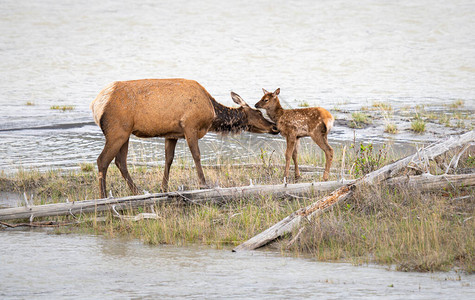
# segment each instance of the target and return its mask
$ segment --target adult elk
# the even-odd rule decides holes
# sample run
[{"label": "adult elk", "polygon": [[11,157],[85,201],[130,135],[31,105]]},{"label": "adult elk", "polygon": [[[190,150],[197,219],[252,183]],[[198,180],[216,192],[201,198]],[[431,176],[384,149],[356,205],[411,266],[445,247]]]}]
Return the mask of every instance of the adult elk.
[{"label": "adult elk", "polygon": [[270,119],[276,123],[281,135],[286,138],[287,144],[285,155],[286,163],[284,174],[285,179],[287,180],[290,167],[290,159],[293,159],[295,166],[295,177],[297,180],[300,176],[297,160],[299,144],[299,139],[302,137],[310,136],[315,143],[325,152],[326,164],[323,176],[323,180],[328,180],[329,172],[333,157],[333,148],[328,144],[327,135],[333,126],[334,118],[326,109],[319,107],[315,107],[299,109],[283,109],[278,98],[281,89],[278,88],[275,92],[271,93],[263,89],[264,95],[258,103],[254,107],[265,109]]},{"label": "adult elk", "polygon": [[104,148],[97,160],[99,181],[101,197],[106,198],[106,177],[108,166],[114,158],[117,166],[132,192],[137,194],[138,190],[127,169],[127,156],[130,134],[144,138],[153,137],[165,137],[165,166],[162,184],[162,190],[167,192],[170,167],[174,157],[175,147],[178,139],[185,138],[189,147],[196,166],[199,181],[201,186],[207,186],[201,164],[198,142],[208,131],[221,132],[225,133],[230,132],[236,133],[245,130],[256,133],[278,133],[277,129],[274,124],[265,119],[260,111],[252,108],[237,94],[231,93],[235,103],[239,104],[240,108],[232,108],[219,104],[200,84],[195,81],[183,79],[146,79],[142,80],[114,82],[103,89],[91,104],[94,119],[101,129],[106,139]]}]

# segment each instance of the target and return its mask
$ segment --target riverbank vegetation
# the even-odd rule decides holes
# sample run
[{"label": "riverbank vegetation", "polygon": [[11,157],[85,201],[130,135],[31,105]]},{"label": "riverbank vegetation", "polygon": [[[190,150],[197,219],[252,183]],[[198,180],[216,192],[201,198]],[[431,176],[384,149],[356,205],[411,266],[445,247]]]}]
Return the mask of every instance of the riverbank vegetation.
[{"label": "riverbank vegetation", "polygon": [[51,108],[49,109],[54,110],[59,110],[64,112],[65,111],[70,111],[75,109],[75,106],[69,105],[53,105],[49,107]]},{"label": "riverbank vegetation", "polygon": [[[325,213],[308,224],[294,241],[291,236],[280,240],[268,246],[285,254],[315,258],[320,261],[347,261],[355,264],[378,263],[404,271],[442,271],[458,269],[468,273],[475,273],[475,189],[463,188],[440,190],[424,193],[417,190],[379,185],[358,190],[353,198]],[[110,237],[126,237],[141,240],[150,245],[169,244],[183,245],[199,243],[222,249],[230,249],[272,225],[298,209],[310,204],[323,195],[316,192],[306,197],[275,198],[266,194],[219,204],[198,204],[189,199],[183,199],[174,203],[139,208],[120,213],[124,215],[135,215],[145,212],[156,212],[156,218],[137,221],[120,218],[114,213],[83,215],[51,218],[57,220],[75,220],[79,224],[55,229],[55,233],[83,232],[104,235]],[[55,170],[44,172],[21,170],[13,175],[0,175],[0,192],[13,192],[22,197],[33,198],[34,204],[84,200],[98,197],[97,171],[88,164],[83,164],[75,171],[65,171]],[[282,184],[283,168],[283,157],[262,150],[255,158],[240,164],[230,160],[220,159],[220,166],[204,167],[208,182],[223,187],[248,185],[251,179],[254,184]],[[342,158],[345,160],[343,173],[346,179],[359,177],[390,162],[400,158],[387,148],[376,148],[372,145],[364,144],[345,148],[335,147],[335,158],[330,180],[338,180],[341,175]],[[170,190],[196,189],[198,184],[192,162],[185,160],[179,160],[171,167]],[[130,171],[138,186],[144,190],[151,192],[159,192],[163,168],[132,165]],[[129,191],[117,168],[111,165],[108,177],[112,194],[116,197],[128,195]],[[318,147],[302,148],[301,165],[323,166],[324,157]],[[460,169],[473,171],[475,167],[475,154],[470,150],[461,158]],[[322,168],[308,168],[307,172],[302,172],[302,181],[320,181]],[[435,166],[431,166],[433,174],[442,172]]]},{"label": "riverbank vegetation", "polygon": [[[443,106],[427,104],[417,105],[407,105],[402,107],[394,108],[389,103],[376,101],[370,104],[357,107],[353,107],[349,110],[344,110],[338,105],[329,110],[335,116],[336,122],[336,126],[359,130],[369,129],[373,132],[378,132],[393,136],[406,137],[402,139],[410,139],[410,135],[417,135],[417,138],[440,138],[448,133],[453,134],[459,134],[466,131],[475,129],[475,117],[473,107],[467,105],[461,100],[456,100]],[[348,105],[348,102],[342,102],[341,105]]]}]

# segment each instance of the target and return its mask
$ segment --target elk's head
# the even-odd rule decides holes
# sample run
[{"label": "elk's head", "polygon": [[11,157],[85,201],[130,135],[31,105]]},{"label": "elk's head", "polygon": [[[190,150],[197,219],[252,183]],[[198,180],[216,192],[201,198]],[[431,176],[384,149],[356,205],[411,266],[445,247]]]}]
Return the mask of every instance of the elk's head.
[{"label": "elk's head", "polygon": [[273,92],[273,93],[263,89],[264,95],[259,102],[258,101],[255,105],[256,108],[260,108],[264,109],[269,112],[269,111],[273,111],[278,107],[280,107],[280,103],[278,97],[278,96],[280,92],[280,87]]},{"label": "elk's head", "polygon": [[240,106],[238,109],[245,114],[246,118],[245,123],[246,121],[246,126],[248,131],[255,133],[266,133],[277,134],[280,132],[277,128],[276,124],[268,120],[263,116],[262,112],[256,109],[251,108],[237,93],[231,92],[231,96],[234,102]]}]

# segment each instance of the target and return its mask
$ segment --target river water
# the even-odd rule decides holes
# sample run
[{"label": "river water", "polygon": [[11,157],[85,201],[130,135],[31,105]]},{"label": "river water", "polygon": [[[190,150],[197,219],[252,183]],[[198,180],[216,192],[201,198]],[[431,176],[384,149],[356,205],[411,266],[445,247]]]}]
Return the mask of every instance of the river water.
[{"label": "river water", "polygon": [[475,293],[475,275],[466,276],[453,273],[406,273],[390,271],[380,267],[356,266],[340,263],[322,263],[300,258],[283,257],[277,254],[266,252],[233,253],[229,251],[196,247],[146,246],[141,243],[86,235],[62,235],[48,234],[44,231],[20,231],[15,230],[0,233],[0,298],[11,299],[33,298],[38,299],[72,298],[91,299],[113,298],[118,299],[161,299],[178,298],[201,299],[295,299],[299,298],[364,299],[378,298],[391,299],[471,299]]},{"label": "river water", "polygon": [[[0,170],[7,172],[23,167],[32,167],[42,170],[58,167],[77,168],[80,162],[95,162],[104,144],[102,133],[92,120],[89,104],[108,83],[118,80],[183,77],[197,80],[219,101],[227,105],[233,105],[228,92],[235,91],[252,105],[260,99],[262,87],[271,90],[281,87],[281,99],[286,107],[297,107],[302,100],[314,106],[352,110],[376,101],[390,103],[394,108],[426,104],[442,107],[456,100],[463,100],[466,107],[475,108],[475,21],[475,5],[473,1],[458,0],[450,1],[409,0],[393,2],[372,0],[354,1],[190,1],[85,1],[25,1],[1,0],[0,8]],[[204,162],[216,158],[216,149],[220,150],[219,155],[240,158],[261,148],[282,148],[283,139],[277,136],[248,134],[224,139],[209,133],[201,142]],[[163,139],[134,139],[131,144],[131,162],[164,162]],[[331,144],[353,139],[353,131],[336,126],[330,135]],[[388,139],[381,133],[357,131],[361,139],[384,142]],[[74,110],[65,112],[49,109],[55,105],[74,105]],[[176,155],[189,157],[186,145],[181,142]],[[409,142],[423,140],[425,136],[411,136]],[[396,136],[390,139],[401,142],[400,137]]]},{"label": "river water", "polygon": [[[423,0],[381,1],[373,0],[351,1],[233,1],[128,1],[57,1],[53,0],[33,1],[0,0],[0,173],[31,167],[41,170],[53,168],[77,168],[80,162],[94,163],[104,144],[102,133],[92,120],[89,104],[103,87],[115,80],[180,77],[198,80],[219,102],[233,106],[229,93],[234,90],[252,105],[260,99],[262,87],[271,90],[281,87],[281,99],[285,107],[297,107],[301,101],[337,112],[336,108],[351,111],[376,101],[390,103],[395,109],[417,105],[431,105],[439,109],[456,100],[463,100],[467,109],[475,109],[475,4],[472,0],[435,1]],[[430,274],[393,272],[382,268],[317,262],[265,252],[233,253],[223,250],[162,246],[150,247],[140,243],[83,235],[56,235],[41,231],[0,231],[0,298],[246,298],[347,298],[470,299],[475,295],[475,277],[452,273]],[[241,159],[265,149],[283,148],[284,140],[278,136],[246,134],[224,138],[209,133],[200,143],[203,161],[210,161],[219,156]],[[164,159],[163,140],[132,138],[128,162],[162,164]],[[352,140],[354,132],[336,126],[329,136],[331,144]],[[358,131],[360,139],[385,143],[390,139],[378,132]],[[396,136],[392,140],[404,148],[410,143],[425,141],[423,136]],[[177,156],[191,160],[186,146],[182,141],[177,147]],[[73,110],[64,112],[50,109],[54,105],[74,106]]]}]

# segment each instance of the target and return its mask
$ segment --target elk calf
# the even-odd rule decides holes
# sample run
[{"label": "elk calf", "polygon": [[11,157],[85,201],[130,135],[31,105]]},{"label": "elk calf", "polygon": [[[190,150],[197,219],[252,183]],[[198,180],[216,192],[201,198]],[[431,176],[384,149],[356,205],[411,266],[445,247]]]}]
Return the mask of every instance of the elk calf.
[{"label": "elk calf", "polygon": [[329,172],[333,157],[333,149],[328,143],[327,136],[332,127],[334,122],[334,118],[326,109],[319,107],[315,107],[299,109],[283,109],[278,98],[281,89],[278,88],[275,92],[271,93],[263,89],[264,95],[258,103],[254,107],[265,109],[271,120],[275,122],[280,133],[286,138],[287,146],[285,154],[286,162],[284,176],[287,181],[290,167],[290,159],[293,159],[295,166],[295,177],[297,180],[300,176],[297,160],[299,140],[302,137],[310,136],[315,143],[325,152],[326,163],[323,178],[324,181],[328,180]]}]

